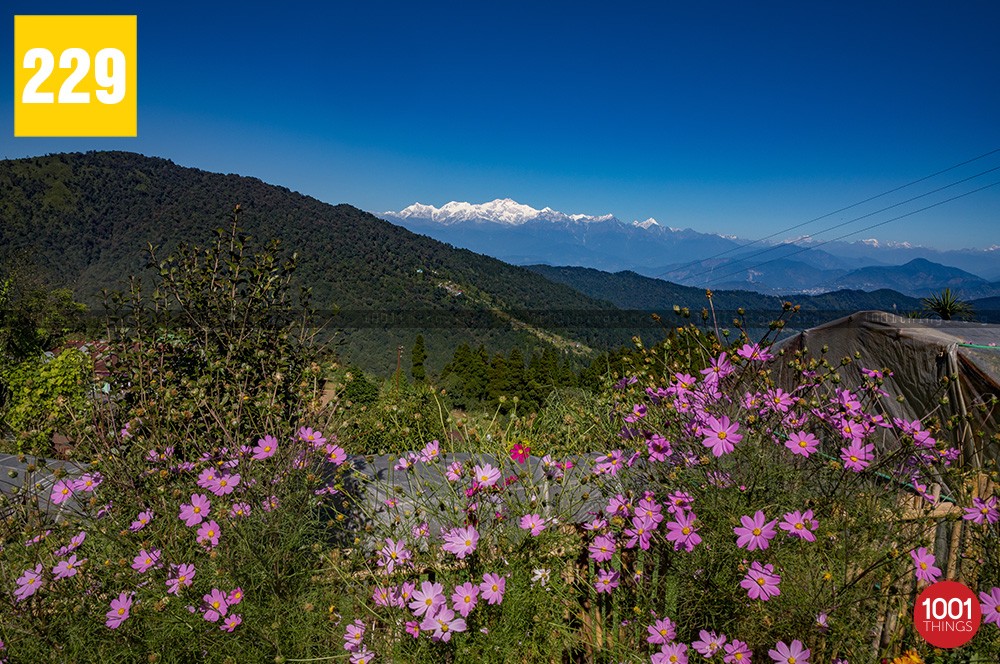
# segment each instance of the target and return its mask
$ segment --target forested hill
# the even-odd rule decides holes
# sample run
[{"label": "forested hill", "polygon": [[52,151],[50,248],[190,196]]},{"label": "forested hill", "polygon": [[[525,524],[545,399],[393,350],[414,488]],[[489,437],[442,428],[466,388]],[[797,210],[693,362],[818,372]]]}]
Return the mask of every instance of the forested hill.
[{"label": "forested hill", "polygon": [[[123,152],[90,152],[0,161],[0,267],[20,261],[52,286],[72,286],[78,298],[97,306],[101,289],[124,289],[128,276],[144,272],[147,242],[162,247],[164,254],[182,241],[203,242],[212,238],[215,229],[226,225],[234,203],[241,204],[243,227],[258,240],[281,239],[285,250],[298,252],[298,279],[312,288],[316,307],[381,311],[390,321],[401,312],[410,319],[424,311],[516,312],[521,309],[558,310],[608,309],[612,307],[525,269],[419,236],[348,205],[330,205],[254,178],[218,174],[179,166],[168,160]],[[395,368],[395,344],[411,345],[417,331],[409,319],[388,330],[359,329],[345,344],[348,353],[371,369]],[[533,338],[535,342],[576,346],[576,341],[548,337],[501,316],[503,324],[481,328],[473,340],[501,348]],[[431,367],[444,361],[466,334],[446,326],[428,339]]]}]

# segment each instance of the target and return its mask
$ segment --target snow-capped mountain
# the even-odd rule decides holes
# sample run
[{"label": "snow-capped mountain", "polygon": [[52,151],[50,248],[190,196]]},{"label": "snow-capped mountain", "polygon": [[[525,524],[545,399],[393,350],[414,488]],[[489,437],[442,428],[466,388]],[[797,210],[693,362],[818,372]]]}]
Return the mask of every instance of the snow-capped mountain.
[{"label": "snow-capped mountain", "polygon": [[537,220],[556,222],[575,222],[584,223],[612,221],[616,218],[610,214],[596,216],[584,214],[568,214],[546,207],[540,210],[517,202],[509,198],[503,198],[480,204],[452,201],[439,208],[419,203],[415,203],[397,212],[390,211],[384,212],[382,216],[392,219],[415,219],[428,220],[447,225],[465,222],[488,222],[516,226]]}]

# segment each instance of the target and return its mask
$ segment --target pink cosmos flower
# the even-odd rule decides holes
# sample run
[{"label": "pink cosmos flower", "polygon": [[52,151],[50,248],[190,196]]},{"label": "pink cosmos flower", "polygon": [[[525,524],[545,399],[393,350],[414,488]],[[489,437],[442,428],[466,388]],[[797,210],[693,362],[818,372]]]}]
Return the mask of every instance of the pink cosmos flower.
[{"label": "pink cosmos flower", "polygon": [[784,444],[794,454],[798,454],[807,458],[818,449],[819,441],[812,433],[801,431],[791,434]]},{"label": "pink cosmos flower", "polygon": [[242,601],[243,597],[243,591],[241,587],[238,587],[233,590],[227,595],[227,603],[229,607],[236,606]]},{"label": "pink cosmos flower", "polygon": [[594,584],[595,588],[598,593],[606,593],[610,594],[614,589],[618,587],[620,579],[620,574],[616,571],[610,571],[599,568],[597,578]]},{"label": "pink cosmos flower", "polygon": [[208,549],[214,548],[219,542],[220,528],[218,524],[214,519],[201,525],[197,532],[197,541]]},{"label": "pink cosmos flower", "polygon": [[423,581],[419,590],[412,591],[412,599],[408,606],[417,617],[427,614],[433,615],[446,603],[446,599],[443,593],[443,585],[438,583],[434,583],[427,581]]},{"label": "pink cosmos flower", "polygon": [[733,451],[734,447],[742,440],[742,435],[738,433],[739,424],[730,421],[728,417],[724,415],[720,419],[710,415],[706,422],[706,428],[701,429],[704,436],[703,445],[711,449],[712,453],[715,457],[720,457]]},{"label": "pink cosmos flower", "polygon": [[464,468],[461,463],[456,460],[447,466],[446,477],[451,482],[456,482],[462,477]]},{"label": "pink cosmos flower", "polygon": [[237,473],[233,474],[223,473],[207,487],[211,492],[217,496],[223,496],[232,493],[241,480],[241,476]]},{"label": "pink cosmos flower", "polygon": [[245,517],[249,515],[251,511],[251,508],[249,504],[244,502],[237,502],[232,505],[230,512],[230,516],[234,518],[241,517]]},{"label": "pink cosmos flower", "polygon": [[279,501],[276,495],[272,495],[265,499],[261,503],[262,509],[266,512],[271,512],[277,509],[279,505]]},{"label": "pink cosmos flower", "polygon": [[741,516],[742,526],[734,528],[734,532],[737,536],[737,545],[750,551],[761,549],[767,549],[770,541],[776,533],[775,529],[776,519],[765,523],[765,516],[763,511],[758,510],[752,518],[748,516]]},{"label": "pink cosmos flower", "polygon": [[765,362],[772,360],[774,356],[766,349],[755,343],[756,344],[745,344],[742,348],[737,351],[737,355],[744,358],[752,361]]},{"label": "pink cosmos flower", "polygon": [[599,457],[595,460],[594,474],[607,474],[615,476],[624,464],[623,460],[624,454],[621,450],[613,450],[606,455]]},{"label": "pink cosmos flower", "polygon": [[199,475],[197,482],[196,482],[199,487],[209,490],[214,486],[220,474],[218,470],[213,467],[207,467]]},{"label": "pink cosmos flower", "polygon": [[653,523],[654,527],[663,521],[662,508],[660,504],[654,500],[652,492],[647,492],[646,496],[639,501],[638,505],[635,509],[635,516],[640,517],[644,517]]},{"label": "pink cosmos flower", "polygon": [[750,598],[765,601],[780,594],[779,586],[781,579],[780,575],[775,574],[772,564],[762,565],[754,560],[740,585],[747,590]]},{"label": "pink cosmos flower", "polygon": [[863,444],[860,439],[856,439],[847,447],[841,449],[841,458],[844,462],[845,468],[858,472],[864,470],[871,462],[874,449],[873,444]]},{"label": "pink cosmos flower", "polygon": [[978,596],[981,604],[982,620],[985,623],[992,623],[1000,628],[1000,588],[994,586],[989,593],[984,592],[980,592]]},{"label": "pink cosmos flower", "polygon": [[211,622],[216,622],[222,617],[226,616],[228,611],[228,604],[226,600],[226,594],[221,590],[217,588],[213,588],[211,592],[203,596],[203,600],[204,604],[202,608],[204,620]]},{"label": "pink cosmos flower", "polygon": [[481,592],[482,598],[492,605],[499,604],[502,602],[505,591],[505,577],[494,573],[487,573],[483,575],[483,582],[478,586]]},{"label": "pink cosmos flower", "polygon": [[110,609],[106,614],[106,626],[112,629],[118,628],[124,621],[128,619],[133,600],[130,594],[123,592],[117,598],[111,601],[110,605]]},{"label": "pink cosmos flower", "polygon": [[362,646],[362,650],[351,655],[349,660],[351,664],[371,664],[375,656],[375,653],[367,649],[367,646]]},{"label": "pink cosmos flower", "polygon": [[522,445],[518,443],[513,446],[510,452],[510,458],[519,464],[524,464],[530,455],[530,447],[526,445]]},{"label": "pink cosmos flower", "polygon": [[456,587],[451,597],[454,607],[463,617],[467,617],[474,608],[478,602],[479,591],[479,587],[471,582],[467,582]]},{"label": "pink cosmos flower", "polygon": [[941,575],[941,570],[934,565],[934,556],[927,551],[926,547],[920,547],[915,551],[911,551],[910,555],[913,560],[915,567],[916,579],[932,583],[938,579]]},{"label": "pink cosmos flower", "polygon": [[72,489],[74,491],[93,492],[103,481],[102,473],[97,472],[93,473],[87,473],[81,476],[80,478],[73,482]]},{"label": "pink cosmos flower", "polygon": [[996,496],[991,496],[986,502],[980,498],[973,498],[973,506],[964,509],[963,519],[972,521],[977,524],[982,524],[984,521],[990,524],[993,524],[1000,520],[1000,512],[997,508],[998,501]]},{"label": "pink cosmos flower", "polygon": [[647,411],[647,407],[643,404],[635,404],[631,413],[624,418],[624,421],[630,423],[634,423],[646,417]]},{"label": "pink cosmos flower", "polygon": [[40,589],[43,584],[42,577],[43,566],[39,564],[33,569],[25,570],[17,580],[18,587],[15,591],[15,597],[18,602],[22,601],[33,595]]},{"label": "pink cosmos flower", "polygon": [[662,462],[666,460],[673,452],[670,442],[666,438],[659,434],[653,434],[647,441],[647,451],[651,461]]},{"label": "pink cosmos flower", "polygon": [[63,503],[71,497],[74,490],[73,486],[74,482],[71,480],[59,480],[54,483],[51,491],[50,500],[52,504],[59,505]]},{"label": "pink cosmos flower", "polygon": [[181,564],[179,565],[172,565],[173,575],[167,579],[166,583],[168,593],[179,596],[180,589],[183,587],[190,587],[196,574],[196,570],[194,564]]},{"label": "pink cosmos flower", "polygon": [[52,570],[55,579],[69,578],[76,575],[78,571],[77,568],[87,562],[87,559],[77,561],[77,557],[74,553],[68,559],[60,561]]},{"label": "pink cosmos flower", "polygon": [[265,437],[258,440],[257,444],[253,449],[253,453],[252,458],[255,460],[264,460],[274,455],[278,448],[278,443],[276,437],[267,434]]},{"label": "pink cosmos flower", "polygon": [[752,657],[752,652],[749,648],[747,643],[735,639],[729,643],[724,645],[724,652],[726,653],[723,660],[726,664],[750,664]]},{"label": "pink cosmos flower", "polygon": [[520,520],[520,529],[529,530],[532,536],[538,536],[546,527],[544,522],[540,515],[534,513],[525,515]]},{"label": "pink cosmos flower", "polygon": [[804,648],[802,643],[798,640],[793,640],[790,646],[782,642],[778,642],[775,649],[769,650],[769,655],[772,659],[779,664],[809,664],[810,649]]},{"label": "pink cosmos flower", "polygon": [[425,463],[429,463],[438,460],[440,457],[440,445],[438,440],[432,440],[426,444],[420,453],[420,460]]},{"label": "pink cosmos flower", "polygon": [[611,560],[616,550],[616,544],[613,535],[609,534],[597,536],[588,548],[592,560],[599,563]]},{"label": "pink cosmos flower", "polygon": [[632,549],[637,545],[643,550],[648,550],[650,547],[650,542],[652,534],[656,527],[656,523],[647,516],[634,516],[632,519],[632,526],[624,530],[623,534],[628,538],[624,546],[627,549]]},{"label": "pink cosmos flower", "polygon": [[718,357],[711,360],[710,366],[700,372],[704,376],[707,383],[718,384],[719,381],[732,373],[734,369],[725,352],[722,352]]},{"label": "pink cosmos flower", "polygon": [[134,558],[131,567],[139,573],[145,573],[150,569],[157,566],[162,552],[158,548],[148,552],[146,549],[141,549],[139,553]]},{"label": "pink cosmos flower", "polygon": [[442,549],[454,554],[460,559],[464,559],[466,555],[475,551],[479,540],[479,534],[475,528],[471,526],[467,526],[462,528],[457,528],[444,535],[444,542]]},{"label": "pink cosmos flower", "polygon": [[500,469],[494,468],[491,464],[487,463],[484,465],[476,465],[473,469],[473,475],[476,482],[480,487],[485,488],[493,486],[501,477]]},{"label": "pink cosmos flower", "polygon": [[385,544],[379,551],[377,565],[385,568],[385,574],[392,574],[397,565],[404,564],[412,558],[412,554],[405,546],[406,542],[402,539],[396,541],[386,537]]},{"label": "pink cosmos flower", "polygon": [[314,449],[318,449],[327,443],[326,439],[321,432],[315,431],[312,429],[304,426],[299,429],[298,434],[299,439],[312,445]]},{"label": "pink cosmos flower", "polygon": [[327,463],[330,463],[339,466],[346,462],[347,458],[346,450],[337,445],[327,444],[324,448]]},{"label": "pink cosmos flower", "polygon": [[360,619],[356,619],[351,624],[347,625],[343,638],[344,642],[344,649],[350,652],[360,652],[364,636],[366,632],[366,626]]},{"label": "pink cosmos flower", "polygon": [[222,631],[228,632],[230,633],[234,631],[236,627],[242,623],[242,616],[238,614],[231,614],[223,620],[223,624],[218,628]]},{"label": "pink cosmos flower", "polygon": [[153,512],[149,510],[138,513],[136,520],[131,523],[129,530],[132,532],[136,532],[143,529],[153,518]]},{"label": "pink cosmos flower", "polygon": [[687,645],[682,643],[669,643],[663,645],[660,652],[654,653],[651,657],[651,664],[687,664],[689,660],[686,653],[687,649]]},{"label": "pink cosmos flower", "polygon": [[179,513],[179,517],[188,527],[192,527],[201,523],[203,519],[209,515],[211,510],[211,503],[205,494],[192,494],[190,504],[182,504]]},{"label": "pink cosmos flower", "polygon": [[699,635],[699,640],[692,642],[692,648],[701,654],[707,659],[711,659],[714,655],[722,649],[726,642],[727,638],[725,635],[719,635],[714,632],[710,632],[705,630],[700,630]]},{"label": "pink cosmos flower", "polygon": [[674,549],[677,550],[682,546],[689,552],[702,541],[700,536],[697,533],[698,528],[693,525],[696,518],[694,512],[680,512],[675,515],[675,521],[668,522],[666,525],[668,532],[665,539],[674,543]]},{"label": "pink cosmos flower", "polygon": [[451,640],[452,633],[464,632],[467,628],[466,621],[462,618],[456,618],[454,611],[444,606],[439,611],[432,615],[426,615],[420,625],[421,630],[432,631],[431,640],[447,642]]},{"label": "pink cosmos flower", "polygon": [[813,510],[807,510],[804,514],[797,511],[784,514],[783,522],[779,524],[779,528],[786,531],[791,535],[812,542],[816,539],[812,531],[816,530],[818,523],[813,517]]},{"label": "pink cosmos flower", "polygon": [[672,514],[679,512],[685,512],[690,510],[693,504],[693,497],[688,493],[680,491],[676,491],[668,495],[666,503],[668,512]]},{"label": "pink cosmos flower", "polygon": [[646,639],[648,643],[660,645],[674,641],[676,637],[676,628],[673,622],[668,618],[663,618],[655,621],[653,625],[647,626],[647,631],[649,635]]}]

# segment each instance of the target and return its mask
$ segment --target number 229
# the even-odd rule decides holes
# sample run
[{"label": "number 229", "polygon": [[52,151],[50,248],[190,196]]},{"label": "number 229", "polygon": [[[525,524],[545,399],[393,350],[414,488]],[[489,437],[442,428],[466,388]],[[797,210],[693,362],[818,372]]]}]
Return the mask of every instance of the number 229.
[{"label": "number 229", "polygon": [[[126,57],[120,50],[115,48],[105,48],[97,52],[94,59],[95,67],[95,79],[101,88],[96,91],[97,100],[104,104],[116,104],[124,99],[126,92]],[[89,53],[81,48],[69,48],[61,53],[59,60],[59,69],[73,69],[60,88],[58,96],[58,104],[90,104],[90,93],[74,89],[90,71],[91,61]],[[55,59],[51,51],[45,48],[37,47],[26,51],[22,65],[26,69],[39,69],[28,82],[22,93],[22,104],[50,104],[55,103],[54,93],[50,92],[40,92],[38,89],[54,71]]]}]

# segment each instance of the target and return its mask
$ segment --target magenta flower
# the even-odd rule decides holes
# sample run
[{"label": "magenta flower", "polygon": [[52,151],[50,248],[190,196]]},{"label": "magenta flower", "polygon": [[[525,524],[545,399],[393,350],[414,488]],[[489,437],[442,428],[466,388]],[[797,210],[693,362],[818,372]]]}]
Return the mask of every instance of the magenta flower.
[{"label": "magenta flower", "polygon": [[613,450],[606,455],[599,457],[595,460],[594,474],[607,474],[615,476],[624,464],[623,458],[625,454],[620,450]]},{"label": "magenta flower", "polygon": [[611,560],[616,550],[616,544],[614,538],[611,534],[597,536],[588,548],[592,560],[599,563]]},{"label": "magenta flower", "polygon": [[500,471],[487,462],[484,466],[476,465],[473,469],[473,477],[480,487],[485,488],[493,486],[501,477]]},{"label": "magenta flower", "polygon": [[526,445],[521,445],[520,443],[516,443],[511,450],[509,454],[511,459],[519,464],[524,464],[530,455],[530,447]]},{"label": "magenta flower", "polygon": [[54,483],[51,491],[50,500],[52,504],[59,505],[63,503],[72,496],[74,489],[72,480],[59,480]]},{"label": "magenta flower", "polygon": [[298,434],[299,439],[312,445],[317,450],[328,442],[321,432],[315,431],[312,429],[304,426],[299,429]]},{"label": "magenta flower", "polygon": [[272,495],[267,498],[263,500],[261,504],[262,508],[265,512],[271,512],[277,509],[279,505],[279,501],[276,495]]},{"label": "magenta flower", "polygon": [[204,620],[211,622],[216,622],[222,617],[226,616],[228,609],[228,604],[226,598],[226,594],[218,588],[213,588],[211,592],[203,596],[203,600],[204,604],[202,608]]},{"label": "magenta flower", "polygon": [[911,551],[910,555],[913,560],[915,567],[915,574],[917,579],[931,583],[937,580],[941,575],[941,570],[934,565],[934,556],[927,551],[926,547],[920,547],[915,551]]},{"label": "magenta flower", "polygon": [[392,574],[397,565],[405,563],[412,558],[412,553],[405,547],[405,540],[394,541],[390,538],[386,538],[386,543],[378,553],[379,557],[377,565],[385,568],[385,574]]},{"label": "magenta flower", "polygon": [[131,567],[139,573],[145,573],[150,569],[157,566],[162,553],[158,548],[151,551],[142,548],[139,553],[134,558]]},{"label": "magenta flower", "polygon": [[666,460],[673,452],[670,442],[666,438],[659,434],[653,434],[647,441],[647,451],[651,461],[662,462]]},{"label": "magenta flower", "polygon": [[425,445],[420,454],[420,460],[426,463],[430,463],[439,459],[440,457],[440,445],[438,440],[433,440]]},{"label": "magenta flower", "polygon": [[226,473],[221,475],[207,487],[211,492],[217,496],[223,496],[232,493],[241,480],[241,476],[237,473],[233,474]]},{"label": "magenta flower", "polygon": [[213,548],[218,545],[219,539],[220,529],[218,524],[214,519],[201,525],[197,532],[197,541],[208,549]]},{"label": "magenta flower", "polygon": [[632,519],[632,526],[623,531],[623,535],[628,538],[624,546],[627,549],[632,549],[637,545],[643,550],[648,550],[650,547],[651,536],[656,527],[656,523],[648,517],[644,516],[634,516]]},{"label": "magenta flower", "polygon": [[445,606],[432,615],[426,615],[420,625],[421,630],[432,631],[431,640],[447,642],[450,641],[452,634],[465,631],[467,627],[465,620],[462,618],[455,618],[455,612]]},{"label": "magenta flower", "polygon": [[689,660],[686,653],[687,649],[687,645],[682,643],[669,643],[663,645],[660,652],[654,653],[651,657],[651,664],[687,664]]},{"label": "magenta flower", "polygon": [[241,587],[238,587],[233,590],[227,595],[227,606],[232,607],[238,605],[242,600],[244,595]]},{"label": "magenta flower", "polygon": [[702,442],[704,446],[710,448],[715,457],[720,457],[733,451],[734,447],[742,440],[742,435],[738,433],[739,424],[730,421],[728,417],[724,415],[718,419],[713,416],[709,416],[706,422],[708,431],[703,428],[702,433],[705,437]]},{"label": "magenta flower", "polygon": [[166,584],[168,589],[167,592],[179,596],[181,587],[188,587],[192,585],[194,576],[196,575],[196,570],[193,564],[172,565],[173,575],[167,579]]},{"label": "magenta flower", "polygon": [[366,626],[360,619],[356,619],[351,624],[347,625],[343,638],[344,642],[344,649],[350,652],[359,652],[362,646],[362,642],[366,631]]},{"label": "magenta flower", "polygon": [[699,635],[699,640],[692,642],[692,648],[701,654],[707,659],[711,659],[714,655],[722,649],[726,642],[727,638],[725,635],[719,635],[714,632],[710,632],[705,630],[700,630]]},{"label": "magenta flower", "polygon": [[124,621],[128,619],[133,601],[132,596],[125,592],[122,592],[117,599],[112,600],[110,604],[110,609],[106,614],[106,626],[112,629],[117,629]]},{"label": "magenta flower", "polygon": [[447,466],[446,477],[451,482],[456,482],[462,477],[464,468],[461,463],[456,460]]},{"label": "magenta flower", "polygon": [[412,599],[408,606],[417,617],[427,614],[433,615],[446,603],[446,599],[443,593],[443,585],[438,583],[434,583],[427,581],[423,581],[419,590],[412,591]]},{"label": "magenta flower", "polygon": [[234,631],[236,627],[242,623],[242,616],[238,614],[231,614],[223,620],[223,624],[218,628],[222,631],[228,632],[230,633]]},{"label": "magenta flower", "polygon": [[74,554],[67,559],[59,562],[53,569],[54,579],[59,579],[68,578],[76,575],[78,571],[77,568],[87,562],[87,559],[77,561],[77,556]]},{"label": "magenta flower", "polygon": [[749,648],[747,643],[735,639],[729,643],[724,645],[724,652],[726,653],[723,660],[726,664],[750,664],[752,657],[752,652]]},{"label": "magenta flower", "polygon": [[678,491],[669,494],[666,502],[669,513],[674,514],[678,512],[683,512],[690,511],[693,505],[693,496],[685,492]]},{"label": "magenta flower", "polygon": [[234,518],[240,518],[248,516],[251,512],[251,508],[249,504],[244,502],[237,502],[232,505],[230,512],[230,516]]},{"label": "magenta flower", "polygon": [[274,436],[268,435],[263,438],[258,440],[257,444],[252,451],[253,452],[252,459],[257,460],[263,460],[269,458],[275,454],[278,448],[277,440]]},{"label": "magenta flower", "polygon": [[794,454],[798,454],[807,458],[818,449],[819,441],[812,433],[802,431],[791,434],[784,444]]},{"label": "magenta flower", "polygon": [[475,551],[479,540],[479,535],[476,529],[472,526],[468,526],[463,528],[457,528],[444,535],[445,542],[442,546],[443,550],[454,554],[460,559],[464,559],[466,555]]},{"label": "magenta flower", "polygon": [[192,494],[190,504],[182,504],[179,513],[179,517],[188,527],[192,527],[201,523],[203,519],[209,515],[211,510],[211,503],[205,494]]},{"label": "magenta flower", "polygon": [[782,642],[778,642],[775,649],[769,650],[769,656],[778,664],[809,664],[810,649],[804,648],[802,643],[798,640],[793,640],[790,646]]},{"label": "magenta flower", "polygon": [[992,623],[1000,628],[1000,588],[994,586],[989,593],[984,592],[980,592],[978,596],[981,604],[982,620],[985,623]]},{"label": "magenta flower", "polygon": [[199,487],[209,490],[214,486],[219,476],[219,472],[213,467],[210,467],[203,470],[199,475],[197,482],[196,482]]},{"label": "magenta flower", "polygon": [[697,533],[698,528],[693,525],[696,518],[694,512],[679,512],[675,514],[675,521],[668,522],[666,525],[668,531],[666,537],[667,540],[674,543],[674,549],[677,550],[682,546],[689,552],[702,541],[700,536]]},{"label": "magenta flower", "polygon": [[776,533],[775,529],[776,519],[765,523],[765,516],[763,511],[758,510],[752,518],[748,516],[741,516],[742,526],[734,528],[734,532],[737,536],[737,545],[750,551],[761,549],[767,549],[770,541]]},{"label": "magenta flower", "polygon": [[663,520],[662,509],[661,505],[652,498],[653,493],[648,493],[647,496],[640,500],[635,510],[635,516],[646,518],[652,522],[654,528]]},{"label": "magenta flower", "polygon": [[965,513],[962,519],[972,521],[977,524],[982,524],[984,521],[990,524],[993,524],[1000,520],[1000,512],[997,508],[997,496],[992,496],[986,501],[979,498],[973,498],[973,507],[964,508]]},{"label": "magenta flower", "polygon": [[841,449],[841,458],[844,462],[845,468],[858,472],[864,470],[871,462],[874,449],[873,444],[863,444],[860,439],[854,439],[849,446]]},{"label": "magenta flower", "polygon": [[729,375],[733,372],[733,367],[727,356],[727,352],[723,352],[717,358],[713,358],[709,367],[700,371],[700,373],[705,376],[705,382],[713,384],[717,384],[719,380]]},{"label": "magenta flower", "polygon": [[40,589],[43,584],[42,577],[43,566],[39,563],[35,568],[26,570],[17,580],[18,587],[15,591],[15,597],[18,602],[22,601],[33,595]]},{"label": "magenta flower", "polygon": [[346,450],[335,444],[327,444],[324,448],[325,457],[327,462],[339,466],[346,462],[347,458]]},{"label": "magenta flower", "polygon": [[103,481],[102,475],[98,472],[94,473],[87,473],[83,475],[72,484],[72,490],[76,491],[93,492]]},{"label": "magenta flower", "polygon": [[478,602],[479,590],[478,586],[470,582],[467,582],[456,587],[451,597],[454,607],[463,617],[467,617],[474,608]]},{"label": "magenta flower", "polygon": [[545,524],[540,515],[536,514],[526,514],[520,520],[520,529],[529,530],[532,536],[537,536],[546,528]]},{"label": "magenta flower", "polygon": [[744,578],[740,583],[741,587],[747,590],[750,598],[765,601],[780,594],[779,585],[781,581],[781,576],[774,573],[773,565],[769,564],[763,566],[758,562],[754,560]]},{"label": "magenta flower", "polygon": [[761,348],[760,344],[746,344],[737,351],[737,355],[746,359],[753,361],[766,362],[771,360],[774,356],[765,348]]},{"label": "magenta flower", "polygon": [[812,531],[816,530],[818,523],[813,517],[813,510],[807,510],[804,514],[797,511],[784,514],[783,522],[779,524],[779,528],[786,531],[791,535],[812,542],[816,539]]},{"label": "magenta flower", "polygon": [[605,512],[611,515],[626,516],[632,508],[631,502],[623,494],[617,494],[610,499],[608,504],[605,508]]},{"label": "magenta flower", "polygon": [[148,510],[138,513],[136,520],[131,523],[129,530],[132,532],[136,532],[143,529],[153,518],[153,512]]},{"label": "magenta flower", "polygon": [[606,593],[610,594],[613,590],[619,586],[620,574],[616,571],[610,571],[599,568],[597,578],[594,584],[595,588],[598,593]]},{"label": "magenta flower", "polygon": [[654,624],[647,626],[647,631],[649,635],[646,639],[648,643],[660,645],[674,641],[676,637],[676,628],[673,622],[669,618],[657,619]]},{"label": "magenta flower", "polygon": [[483,575],[483,582],[478,585],[481,592],[482,598],[492,605],[499,604],[502,602],[505,591],[505,578],[495,573],[487,573]]},{"label": "magenta flower", "polygon": [[367,646],[363,646],[361,651],[352,654],[349,660],[350,664],[371,664],[375,657],[375,653],[367,649]]}]

